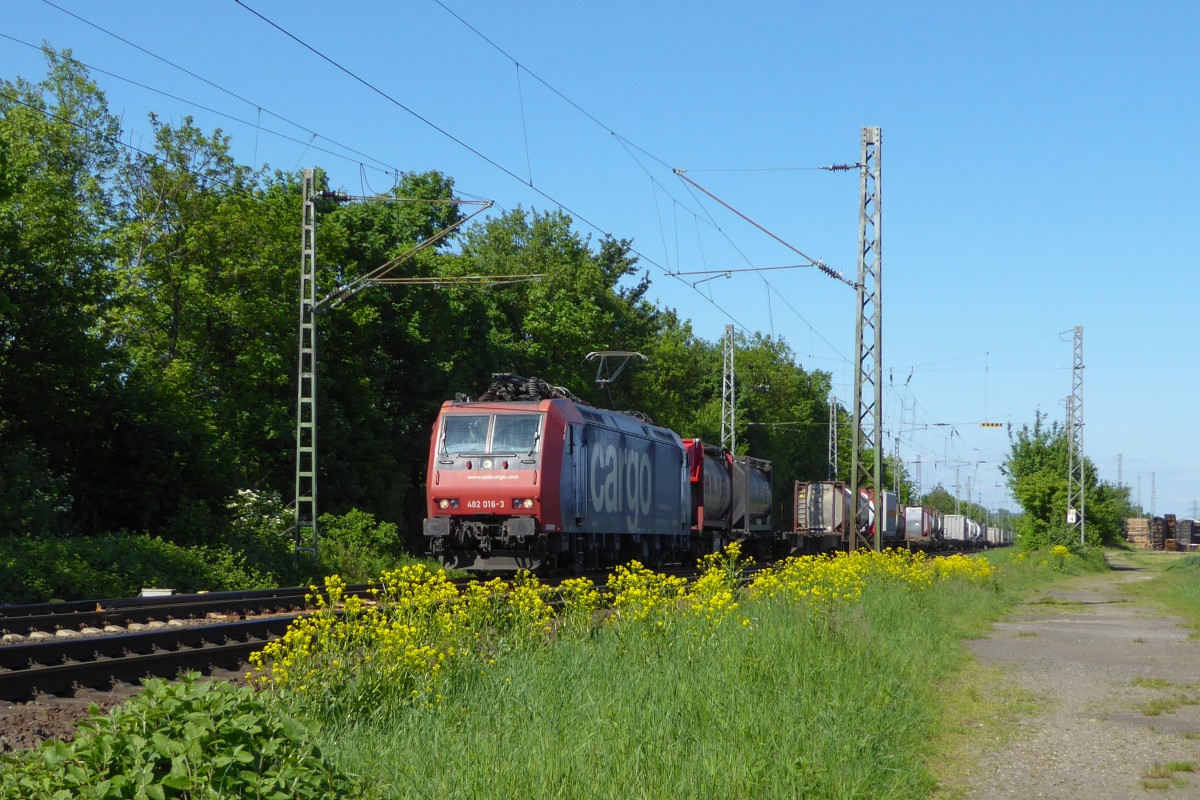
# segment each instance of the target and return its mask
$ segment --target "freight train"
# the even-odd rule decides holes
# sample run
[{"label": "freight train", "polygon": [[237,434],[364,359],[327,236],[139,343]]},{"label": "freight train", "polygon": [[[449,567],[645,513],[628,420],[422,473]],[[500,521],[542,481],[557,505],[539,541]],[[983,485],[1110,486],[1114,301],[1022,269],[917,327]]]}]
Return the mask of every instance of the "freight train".
[{"label": "freight train", "polygon": [[772,517],[772,471],[770,461],[744,457],[656,425],[642,415],[600,409],[583,402],[564,389],[514,375],[496,375],[489,391],[475,401],[463,397],[443,404],[432,431],[427,478],[427,516],[422,527],[432,555],[447,566],[476,571],[533,569],[581,571],[636,560],[649,565],[688,563],[738,540],[747,554],[763,559],[846,548],[854,532],[872,537],[877,520],[886,546],[933,546],[942,541],[928,509],[903,509],[891,492],[878,504],[869,492],[863,492],[851,515],[848,488],[837,482],[794,483],[795,524],[780,527]]}]

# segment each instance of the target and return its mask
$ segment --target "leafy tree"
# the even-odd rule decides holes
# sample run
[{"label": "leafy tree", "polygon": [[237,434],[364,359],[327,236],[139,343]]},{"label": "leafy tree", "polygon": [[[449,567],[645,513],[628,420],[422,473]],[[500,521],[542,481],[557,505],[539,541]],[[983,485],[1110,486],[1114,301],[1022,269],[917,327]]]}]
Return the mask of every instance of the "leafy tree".
[{"label": "leafy tree", "polygon": [[696,336],[689,321],[681,320],[673,310],[658,313],[659,332],[651,341],[641,346],[640,350],[648,359],[645,365],[631,366],[632,373],[623,376],[618,388],[628,391],[631,407],[650,413],[655,422],[688,436],[717,441],[720,431],[720,402],[722,359],[720,348]]},{"label": "leafy tree", "polygon": [[[130,395],[146,421],[138,440],[125,443],[138,458],[147,499],[137,505],[158,512],[136,523],[149,529],[173,524],[177,538],[209,537],[213,515],[222,516],[226,500],[241,486],[266,487],[283,483],[290,460],[289,434],[293,418],[289,406],[295,348],[295,230],[299,216],[298,188],[294,177],[253,173],[230,158],[228,138],[219,131],[207,136],[187,118],[176,128],[151,117],[156,150],[131,160],[117,185],[123,218],[116,240],[119,269],[114,304],[106,318],[108,335],[127,353]],[[209,510],[203,513],[187,523],[188,508]]]},{"label": "leafy tree", "polygon": [[[466,387],[477,391],[488,371],[488,317],[486,288],[454,286],[453,277],[475,272],[453,249],[457,237],[452,236],[398,264],[387,277],[399,280],[448,276],[446,286],[404,285],[372,287],[319,316],[321,365],[319,388],[322,508],[338,515],[359,507],[400,525],[401,533],[410,533],[407,522],[422,515],[423,493],[418,490],[423,479],[431,424],[441,403]],[[386,199],[405,202],[363,202],[318,208],[318,296],[324,296],[402,255],[461,219],[461,213],[453,202],[453,181],[438,173],[404,174]]]},{"label": "leafy tree", "polygon": [[[1072,528],[1066,524],[1069,467],[1068,438],[1064,427],[1057,422],[1047,425],[1047,417],[1038,410],[1032,427],[1025,425],[1010,434],[1010,454],[1001,468],[1010,489],[1024,512],[1016,521],[1016,532],[1020,546],[1034,548],[1059,543],[1074,547],[1079,544]],[[1123,518],[1129,515],[1128,492],[1097,482],[1094,464],[1085,458],[1082,472],[1086,511],[1085,529],[1090,544],[1113,544],[1120,540]]]},{"label": "leafy tree", "polygon": [[[518,209],[470,229],[462,246],[463,259],[481,274],[500,275],[539,274],[540,280],[491,295],[489,306],[489,346],[495,360],[492,372],[508,371],[537,376],[553,384],[562,385],[583,396],[593,397],[594,367],[583,360],[587,353],[599,350],[643,350],[658,332],[655,309],[643,299],[648,283],[645,279],[629,289],[619,283],[636,271],[627,242],[605,240],[594,250],[589,239],[571,230],[571,219],[560,211],[543,214]],[[615,386],[617,398],[630,398],[627,382]]]},{"label": "leafy tree", "polygon": [[919,499],[919,505],[926,507],[945,513],[951,514],[955,513],[956,501],[953,495],[939,483],[923,496]]},{"label": "leafy tree", "polygon": [[0,484],[29,487],[30,514],[18,510],[8,523],[19,528],[36,523],[64,527],[66,516],[55,512],[51,521],[36,507],[71,508],[76,525],[96,524],[95,504],[104,494],[110,459],[103,455],[110,431],[103,423],[103,409],[116,404],[122,377],[96,321],[111,300],[109,237],[114,213],[106,188],[120,165],[118,119],[109,113],[103,93],[69,57],[47,48],[48,76],[37,84],[24,80],[0,81],[0,266],[0,413],[8,456],[0,459]]}]

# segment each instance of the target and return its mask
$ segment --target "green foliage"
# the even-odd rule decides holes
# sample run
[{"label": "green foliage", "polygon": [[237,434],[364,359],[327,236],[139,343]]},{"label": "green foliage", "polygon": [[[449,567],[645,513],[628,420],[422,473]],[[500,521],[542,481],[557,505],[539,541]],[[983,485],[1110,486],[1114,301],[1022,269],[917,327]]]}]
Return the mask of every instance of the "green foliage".
[{"label": "green foliage", "polygon": [[[959,637],[973,633],[1005,603],[990,586],[946,584],[922,595],[899,586],[868,592],[855,610],[828,614],[780,602],[746,602],[736,609],[753,623],[712,626],[699,618],[676,620],[667,636],[653,625],[604,630],[591,637],[557,637],[545,647],[506,652],[492,664],[448,680],[441,703],[385,702],[371,704],[369,713],[327,725],[319,734],[330,755],[390,796],[477,798],[542,796],[550,786],[559,797],[628,798],[632,786],[645,797],[851,797],[925,798],[935,789],[923,761],[929,751],[910,742],[927,742],[933,729],[939,682],[965,663]],[[504,731],[518,731],[524,746],[544,757],[516,760]],[[469,771],[443,768],[454,763],[472,763]],[[780,719],[787,720],[788,736],[779,736]]]},{"label": "green foliage", "polygon": [[305,573],[315,572],[312,564],[297,561],[295,550],[295,528],[294,515],[284,504],[278,492],[241,489],[226,507],[232,515],[229,544],[231,549],[241,555],[258,569],[284,580],[297,583],[306,580]]},{"label": "green foliage", "polygon": [[[1026,424],[1010,436],[1011,451],[1002,468],[1012,493],[1025,512],[1016,522],[1017,543],[1023,548],[1040,549],[1058,544],[1079,547],[1078,534],[1071,534],[1066,522],[1069,460],[1067,434],[1059,423],[1047,424],[1047,417],[1038,411],[1032,428]],[[1085,528],[1089,545],[1113,545],[1121,540],[1123,519],[1133,513],[1128,501],[1128,489],[1098,482],[1094,465],[1086,457],[1082,470],[1086,511]]]},{"label": "green foliage", "polygon": [[252,690],[224,682],[202,681],[194,672],[177,681],[145,680],[145,692],[104,716],[94,710],[71,743],[52,741],[35,750],[2,757],[4,769],[0,769],[0,797],[99,800],[103,798],[177,798],[228,797],[288,800],[295,798],[337,798],[362,796],[361,785],[335,768],[315,745],[306,726],[257,700]]},{"label": "green foliage", "polygon": [[27,535],[0,537],[0,602],[20,603],[136,595],[145,586],[171,587],[181,592],[241,590],[306,584],[321,574],[338,573],[352,582],[365,582],[394,567],[414,561],[404,550],[398,525],[376,521],[374,515],[355,509],[344,515],[321,516],[320,568],[294,554],[294,521],[276,493],[241,490],[230,504],[229,538],[217,544],[183,545],[158,537],[125,533],[57,537]]},{"label": "green foliage", "polygon": [[948,491],[939,483],[935,486],[920,499],[920,505],[948,514],[955,514],[956,501],[953,495]]},{"label": "green foliage", "polygon": [[324,573],[338,575],[352,583],[364,583],[376,578],[385,571],[412,560],[404,551],[402,538],[397,525],[387,522],[377,522],[374,515],[357,509],[352,509],[344,515],[323,514],[320,519],[319,562]]},{"label": "green foliage", "polygon": [[272,566],[253,562],[227,545],[183,546],[155,537],[125,533],[70,537],[26,536],[0,537],[0,602],[20,603],[43,602],[52,599],[77,599],[134,596],[144,587],[168,587],[183,592],[268,588],[295,584],[307,574],[293,559],[285,564],[287,570],[273,571]]},{"label": "green foliage", "polygon": [[1171,613],[1179,615],[1194,630],[1193,639],[1200,630],[1200,555],[1180,555],[1171,553],[1147,551],[1134,551],[1120,556],[1144,572],[1152,579],[1124,585],[1124,590],[1139,597],[1151,599],[1169,609]]},{"label": "green foliage", "polygon": [[70,508],[66,476],[53,473],[49,465],[47,453],[35,444],[8,436],[9,425],[0,418],[0,536],[33,532],[55,533],[65,529],[67,514]]},{"label": "green foliage", "polygon": [[94,319],[111,301],[111,283],[105,266],[111,253],[106,235],[113,222],[112,204],[105,188],[120,161],[118,120],[109,114],[104,96],[85,73],[48,50],[49,72],[43,82],[0,81],[0,150],[4,153],[0,190],[0,371],[0,420],[4,420],[4,438],[12,437],[16,452],[0,459],[0,483],[29,487],[5,499],[21,504],[8,517],[20,527],[47,522],[42,494],[62,476],[69,485],[66,491],[49,490],[69,502],[75,516],[90,516],[94,485],[112,461],[96,457],[93,447],[102,446],[108,431],[95,425],[98,412],[113,405],[117,387],[106,343],[94,328]]}]

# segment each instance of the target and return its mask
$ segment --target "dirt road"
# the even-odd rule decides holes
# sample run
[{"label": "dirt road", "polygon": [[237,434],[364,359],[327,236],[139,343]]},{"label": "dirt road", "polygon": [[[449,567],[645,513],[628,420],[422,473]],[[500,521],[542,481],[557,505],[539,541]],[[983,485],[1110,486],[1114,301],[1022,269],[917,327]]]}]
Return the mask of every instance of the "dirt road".
[{"label": "dirt road", "polygon": [[[1149,579],[1150,575],[1116,556],[1112,573],[1073,579],[1039,595],[996,626],[992,636],[969,643],[979,663],[1000,668],[1009,680],[1036,696],[1041,706],[1036,716],[1023,722],[1011,741],[985,753],[982,763],[955,795],[978,800],[1045,798],[1104,800],[1200,798],[1200,645],[1178,619],[1132,600],[1120,590],[1123,583]],[[1193,764],[1195,773],[1183,770]]]}]

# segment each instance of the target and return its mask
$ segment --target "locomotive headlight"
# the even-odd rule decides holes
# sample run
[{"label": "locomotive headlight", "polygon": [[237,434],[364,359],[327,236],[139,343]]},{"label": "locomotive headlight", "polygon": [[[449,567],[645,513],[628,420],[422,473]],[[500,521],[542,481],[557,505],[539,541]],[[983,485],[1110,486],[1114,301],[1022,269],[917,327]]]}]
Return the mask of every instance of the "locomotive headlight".
[{"label": "locomotive headlight", "polygon": [[482,469],[494,469],[494,460],[490,458],[485,458],[482,462]]},{"label": "locomotive headlight", "polygon": [[534,502],[532,498],[515,498],[512,502],[512,509],[532,509],[534,505]]},{"label": "locomotive headlight", "polygon": [[437,501],[438,508],[442,510],[453,509],[457,509],[459,506],[459,501],[455,498],[442,498]]}]

